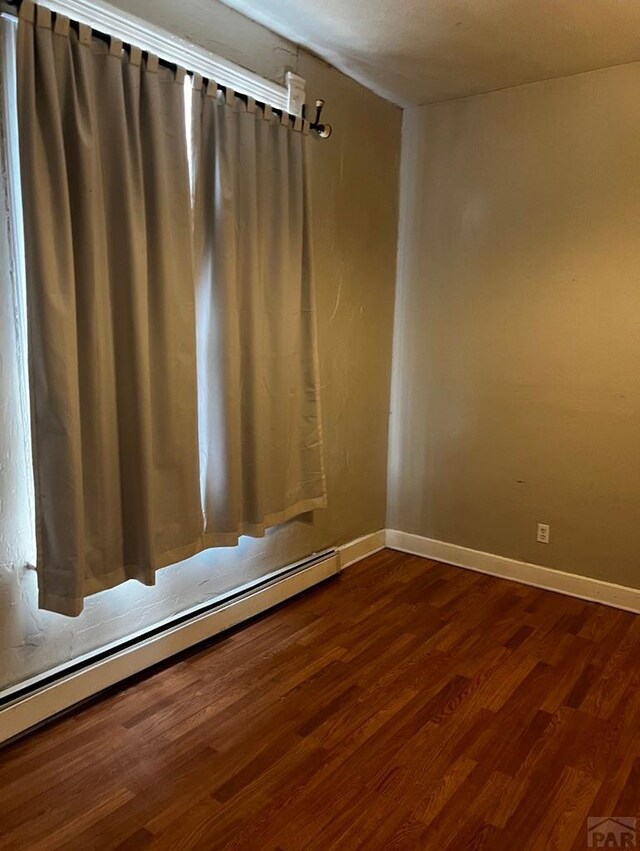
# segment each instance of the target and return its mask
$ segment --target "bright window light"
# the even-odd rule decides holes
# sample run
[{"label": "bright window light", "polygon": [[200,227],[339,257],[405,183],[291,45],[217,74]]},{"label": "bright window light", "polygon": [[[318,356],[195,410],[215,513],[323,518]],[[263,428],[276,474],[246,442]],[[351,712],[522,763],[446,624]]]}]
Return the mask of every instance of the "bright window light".
[{"label": "bright window light", "polygon": [[19,153],[16,78],[16,18],[2,15],[0,19],[0,166],[0,351],[0,564],[35,564],[35,511],[31,456],[31,442],[28,387],[25,268]]}]

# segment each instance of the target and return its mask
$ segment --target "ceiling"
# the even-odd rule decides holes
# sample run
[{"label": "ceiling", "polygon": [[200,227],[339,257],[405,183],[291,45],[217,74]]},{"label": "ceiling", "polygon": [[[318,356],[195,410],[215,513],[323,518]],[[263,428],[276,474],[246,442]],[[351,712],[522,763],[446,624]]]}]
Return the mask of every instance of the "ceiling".
[{"label": "ceiling", "polygon": [[403,106],[440,101],[633,61],[640,59],[640,2],[636,0],[223,0],[226,4],[283,36],[307,48],[383,96]]}]

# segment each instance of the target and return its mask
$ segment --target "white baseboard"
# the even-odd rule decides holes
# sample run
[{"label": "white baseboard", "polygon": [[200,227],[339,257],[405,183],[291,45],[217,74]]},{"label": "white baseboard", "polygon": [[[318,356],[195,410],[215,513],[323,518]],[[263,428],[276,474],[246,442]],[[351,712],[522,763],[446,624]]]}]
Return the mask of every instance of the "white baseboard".
[{"label": "white baseboard", "polygon": [[89,664],[76,672],[64,675],[60,679],[21,698],[17,697],[0,709],[0,743],[7,741],[61,712],[111,686],[186,649],[263,612],[339,572],[340,562],[338,553],[334,553],[304,569],[275,581],[268,586],[249,591],[240,598],[222,604],[213,611],[205,612],[124,649],[114,651],[112,655]]},{"label": "white baseboard", "polygon": [[400,531],[387,529],[385,539],[387,547],[393,549],[525,584],[640,614],[640,590],[508,558]]},{"label": "white baseboard", "polygon": [[640,614],[640,590],[622,586],[399,531],[386,529],[364,536],[341,547],[337,551],[301,570],[220,606],[213,611],[197,614],[191,619],[112,654],[35,691],[0,708],[0,743],[7,741],[59,713],[113,685],[280,603],[386,547],[540,588]]},{"label": "white baseboard", "polygon": [[240,598],[222,604],[213,611],[195,614],[190,620],[168,628],[159,634],[141,640],[134,645],[120,650],[116,646],[108,657],[94,662],[89,661],[82,669],[67,673],[61,671],[57,680],[5,704],[0,710],[0,743],[7,741],[78,703],[127,678],[258,614],[298,594],[360,560],[384,548],[385,542],[385,530],[380,530],[348,543],[327,557],[297,572],[276,581],[265,587],[250,590]]},{"label": "white baseboard", "polygon": [[343,546],[338,548],[340,568],[342,570],[359,561],[381,550],[385,547],[385,530],[380,530],[375,532],[361,537]]}]

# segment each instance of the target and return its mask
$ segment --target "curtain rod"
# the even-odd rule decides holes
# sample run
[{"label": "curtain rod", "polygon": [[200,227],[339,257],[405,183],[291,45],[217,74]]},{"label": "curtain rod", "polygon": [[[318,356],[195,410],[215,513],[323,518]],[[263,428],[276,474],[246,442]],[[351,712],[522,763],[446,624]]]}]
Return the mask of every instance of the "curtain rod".
[{"label": "curtain rod", "polygon": [[[185,72],[192,78],[197,76],[202,77],[203,81],[215,82],[217,89],[225,93],[231,89],[236,97],[243,102],[248,103],[250,99],[263,108],[269,108],[274,113],[282,118],[286,117],[294,124],[302,118],[303,128],[306,123],[309,130],[320,138],[328,138],[331,134],[332,130],[331,126],[320,122],[321,113],[325,102],[319,98],[315,103],[316,114],[313,121],[309,121],[306,117],[306,104],[302,103],[301,116],[290,113],[283,107],[272,105],[267,101],[253,96],[229,86],[186,67]],[[14,18],[18,18],[18,11],[22,0],[0,0],[0,14]],[[91,27],[92,35],[101,40],[110,43],[112,36],[102,30]],[[159,64],[175,72],[178,67],[178,63],[158,56]],[[123,39],[123,49],[130,48],[133,42]],[[79,26],[78,22],[70,17],[71,24],[75,29]],[[64,14],[51,9],[53,14]],[[150,51],[143,49],[143,53],[149,53]]]}]

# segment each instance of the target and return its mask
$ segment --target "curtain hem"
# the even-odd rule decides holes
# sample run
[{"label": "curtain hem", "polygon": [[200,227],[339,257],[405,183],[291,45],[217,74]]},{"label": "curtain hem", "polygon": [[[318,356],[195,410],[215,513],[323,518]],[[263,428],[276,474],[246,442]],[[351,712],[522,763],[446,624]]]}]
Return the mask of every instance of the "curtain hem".
[{"label": "curtain hem", "polygon": [[[92,578],[85,584],[83,596],[75,598],[61,596],[47,591],[43,588],[39,595],[39,608],[69,617],[77,617],[82,613],[85,599],[97,593],[111,589],[131,579],[136,580],[149,587],[155,586],[155,571],[195,556],[206,549],[237,546],[240,537],[247,536],[258,538],[263,537],[268,529],[286,522],[299,515],[327,507],[327,498],[325,495],[303,499],[284,510],[267,515],[260,523],[243,523],[234,532],[214,532],[206,533],[193,542],[164,552],[156,558],[154,566],[150,569],[141,569],[140,565],[131,564],[118,568],[99,580]],[[147,571],[147,578],[142,578]]]},{"label": "curtain hem", "polygon": [[[203,551],[206,547],[201,536],[196,541],[164,552],[156,557],[154,565],[150,568],[143,568],[137,564],[128,564],[118,568],[99,579],[92,577],[87,580],[83,589],[83,595],[79,597],[64,597],[48,591],[43,588],[39,594],[39,608],[70,617],[78,617],[82,612],[85,599],[103,591],[109,590],[129,580],[137,580],[142,584],[152,588],[155,584],[155,573],[160,569],[185,560]],[[44,584],[39,575],[39,587]]]},{"label": "curtain hem", "polygon": [[236,546],[241,536],[248,536],[258,538],[264,537],[267,529],[284,523],[299,515],[327,507],[327,499],[325,495],[314,497],[306,498],[279,512],[275,512],[267,516],[259,523],[243,523],[234,531],[205,533],[204,538],[205,548]]}]

